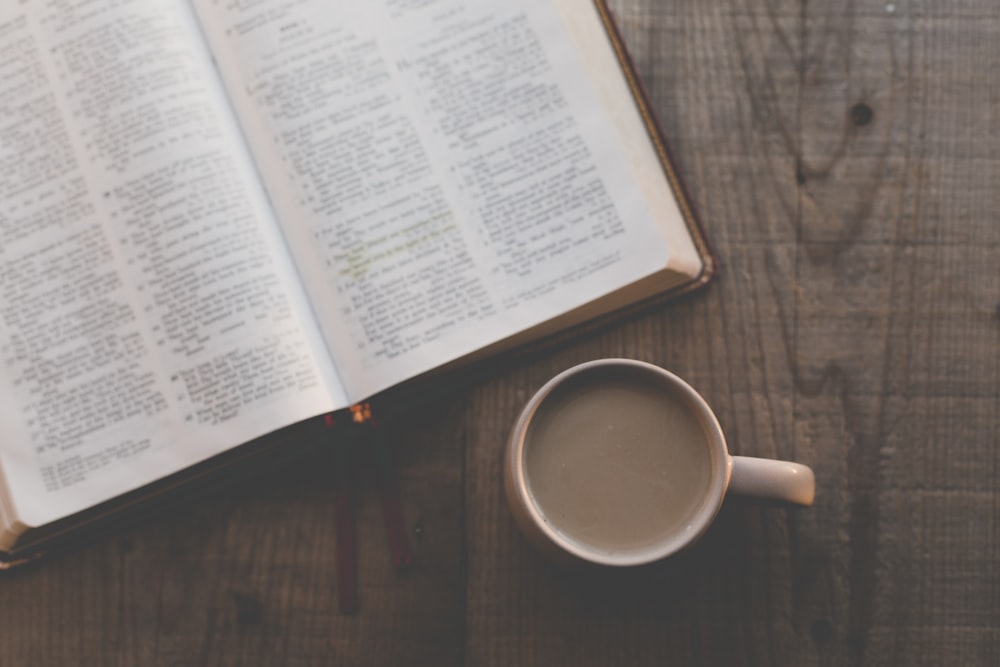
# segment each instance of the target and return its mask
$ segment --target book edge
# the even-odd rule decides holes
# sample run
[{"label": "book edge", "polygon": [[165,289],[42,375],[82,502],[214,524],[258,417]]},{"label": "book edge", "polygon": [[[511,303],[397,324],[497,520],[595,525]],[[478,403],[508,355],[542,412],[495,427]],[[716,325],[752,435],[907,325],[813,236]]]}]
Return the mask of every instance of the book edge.
[{"label": "book edge", "polygon": [[[702,261],[702,270],[682,292],[696,289],[708,283],[718,272],[719,264],[717,256],[705,233],[700,217],[693,206],[689,189],[675,166],[676,162],[670,149],[655,111],[650,103],[648,93],[637,71],[634,61],[625,44],[620,31],[606,0],[592,0],[607,33],[617,59],[665,175],[668,181],[690,237]],[[669,290],[670,294],[677,295],[677,291]]]}]

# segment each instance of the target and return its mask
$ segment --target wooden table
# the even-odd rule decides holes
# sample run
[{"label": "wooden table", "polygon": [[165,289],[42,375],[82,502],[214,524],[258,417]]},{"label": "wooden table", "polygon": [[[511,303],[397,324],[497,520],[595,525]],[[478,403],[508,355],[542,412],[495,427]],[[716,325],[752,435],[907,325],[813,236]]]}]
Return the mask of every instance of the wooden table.
[{"label": "wooden table", "polygon": [[[154,515],[65,555],[0,579],[0,664],[5,665],[626,665],[1000,665],[1000,172],[1000,5],[990,0],[937,3],[903,0],[843,3],[781,0],[616,0],[613,5],[724,268],[707,291],[557,348],[484,370],[443,395],[433,409],[410,417],[396,438],[405,516],[416,564],[402,575],[391,567],[374,490],[359,497],[360,613],[339,614],[334,569],[333,490],[328,459],[321,455]],[[707,538],[680,558],[636,572],[567,572],[548,565],[521,540],[502,499],[501,445],[520,405],[545,379],[569,365],[600,356],[629,356],[656,362],[688,378],[716,408],[736,453],[791,458],[813,466],[819,483],[815,508],[798,511],[728,502]]]}]

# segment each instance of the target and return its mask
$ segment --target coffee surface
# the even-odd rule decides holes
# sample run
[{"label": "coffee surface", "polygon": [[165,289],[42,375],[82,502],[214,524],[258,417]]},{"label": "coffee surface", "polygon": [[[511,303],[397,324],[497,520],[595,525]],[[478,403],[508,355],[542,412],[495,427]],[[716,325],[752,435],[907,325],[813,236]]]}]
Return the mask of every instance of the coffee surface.
[{"label": "coffee surface", "polygon": [[707,437],[696,416],[670,390],[641,375],[628,372],[590,374],[572,379],[549,395],[534,416],[526,436],[524,455],[525,474],[530,492],[547,522],[563,535],[585,547],[607,553],[643,550],[687,529],[688,523],[703,503],[711,480],[711,455]]}]

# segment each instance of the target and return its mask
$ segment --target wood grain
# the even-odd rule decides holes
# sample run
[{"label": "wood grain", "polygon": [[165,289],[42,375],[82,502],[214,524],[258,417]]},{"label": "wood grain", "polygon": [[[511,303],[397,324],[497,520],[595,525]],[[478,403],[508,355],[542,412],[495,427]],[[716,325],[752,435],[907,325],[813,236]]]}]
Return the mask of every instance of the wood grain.
[{"label": "wood grain", "polygon": [[[394,420],[405,517],[415,556],[415,568],[401,575],[391,567],[374,490],[363,484],[359,502],[360,613],[346,617],[337,611],[334,553],[332,459],[322,447],[246,481],[233,483],[43,564],[0,578],[0,665],[725,665],[1000,665],[1000,331],[1000,87],[1000,5],[989,0],[817,3],[804,0],[614,0],[612,5],[723,267],[720,279],[706,291],[553,349],[486,368]],[[814,467],[819,483],[815,508],[797,511],[727,501],[714,527],[695,548],[668,562],[629,572],[559,569],[544,561],[520,538],[503,501],[499,452],[523,401],[549,377],[570,365],[600,356],[630,356],[658,363],[689,379],[715,407],[735,453],[797,459]]]},{"label": "wood grain", "polygon": [[[672,563],[626,594],[589,573],[574,580],[551,574],[517,546],[495,498],[476,500],[491,519],[469,528],[469,543],[489,544],[493,557],[470,559],[470,610],[490,600],[490,615],[471,617],[467,651],[473,664],[992,664],[997,653],[996,508],[998,324],[990,309],[998,297],[997,227],[988,188],[996,152],[987,150],[993,91],[973,63],[991,61],[996,19],[967,6],[960,20],[922,14],[908,6],[819,6],[803,3],[618,3],[615,8],[724,264],[723,278],[706,295],[620,327],[620,336],[580,342],[555,356],[566,364],[609,353],[646,358],[688,375],[716,407],[738,453],[800,459],[816,467],[820,490],[816,508],[802,513],[733,506],[679,583]],[[485,454],[502,435],[484,425],[467,455],[467,485],[486,485],[499,474],[496,461]],[[513,413],[523,379],[511,376],[483,387],[472,409],[480,414]],[[980,124],[965,146],[944,139]],[[970,211],[957,220],[943,212],[963,199]],[[937,85],[964,87],[948,96],[935,91]]]}]

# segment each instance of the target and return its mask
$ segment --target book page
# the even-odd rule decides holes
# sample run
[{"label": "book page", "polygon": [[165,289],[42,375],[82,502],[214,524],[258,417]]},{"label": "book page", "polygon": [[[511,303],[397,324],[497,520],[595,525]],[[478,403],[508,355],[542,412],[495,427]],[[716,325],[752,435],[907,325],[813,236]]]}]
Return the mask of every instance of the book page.
[{"label": "book page", "polygon": [[0,365],[0,423],[4,424],[0,460],[16,518],[36,526],[139,486],[277,428],[346,404],[330,362],[313,354],[324,346],[295,280],[295,274],[186,2],[171,0],[27,0],[0,8]]},{"label": "book page", "polygon": [[367,395],[557,316],[666,266],[669,250],[637,185],[560,14],[549,3],[525,0],[382,0],[353,3],[322,0],[222,3],[205,0],[194,3],[244,129],[352,399]]}]

